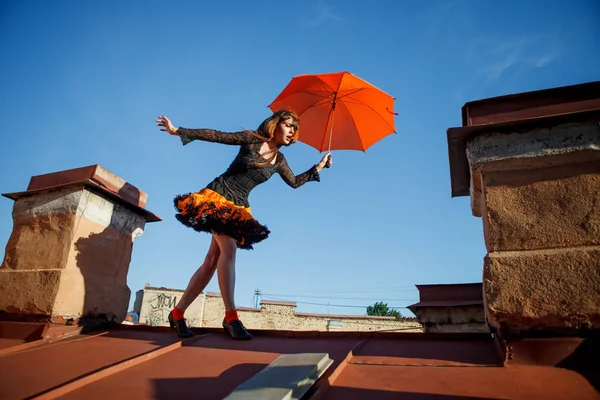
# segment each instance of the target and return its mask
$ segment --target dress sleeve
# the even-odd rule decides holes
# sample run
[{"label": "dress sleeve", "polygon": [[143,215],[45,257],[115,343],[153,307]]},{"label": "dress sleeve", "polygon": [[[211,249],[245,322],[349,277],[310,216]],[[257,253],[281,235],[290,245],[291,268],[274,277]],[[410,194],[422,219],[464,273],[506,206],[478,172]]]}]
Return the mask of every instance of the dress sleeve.
[{"label": "dress sleeve", "polygon": [[240,145],[256,143],[263,141],[262,139],[247,131],[229,132],[223,132],[211,129],[190,129],[179,127],[178,131],[181,141],[184,146],[195,140],[232,145]]},{"label": "dress sleeve", "polygon": [[311,168],[305,172],[301,174],[296,176],[292,171],[289,166],[284,156],[280,153],[281,160],[278,164],[278,168],[277,171],[281,177],[289,186],[293,188],[297,188],[310,181],[315,181],[320,182],[320,177],[315,165]]}]

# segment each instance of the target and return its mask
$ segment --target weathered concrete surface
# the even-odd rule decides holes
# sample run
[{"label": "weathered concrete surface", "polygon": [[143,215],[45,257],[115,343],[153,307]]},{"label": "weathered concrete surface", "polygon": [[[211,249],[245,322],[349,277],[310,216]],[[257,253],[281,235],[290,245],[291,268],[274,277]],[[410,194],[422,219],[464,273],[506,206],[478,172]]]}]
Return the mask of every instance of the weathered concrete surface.
[{"label": "weathered concrete surface", "polygon": [[[81,201],[82,189],[70,188],[58,191],[50,192],[42,196],[31,196],[18,199],[13,206],[13,230],[7,244],[3,268],[25,270],[48,269],[60,269],[66,267],[66,262],[69,252],[78,213],[78,208]],[[31,251],[34,246],[36,251]]]},{"label": "weathered concrete surface", "polygon": [[568,332],[578,329],[600,329],[600,246],[584,248],[492,253],[485,256],[483,282],[487,316],[490,324],[505,331],[513,332],[532,331],[545,331]]},{"label": "weathered concrete surface", "polygon": [[424,325],[424,332],[429,333],[489,333],[490,331],[489,326],[485,323],[454,323],[452,324],[438,324]]},{"label": "weathered concrete surface", "polygon": [[62,272],[59,270],[36,270],[26,271],[4,270],[0,271],[0,294],[0,310],[12,315],[22,315],[27,314],[33,316],[47,316],[52,314],[55,299]]},{"label": "weathered concrete surface", "polygon": [[[588,149],[600,151],[600,126],[596,123],[567,123],[548,128],[541,128],[522,133],[492,133],[475,137],[467,144],[467,155],[472,166],[476,168],[483,165],[487,165],[495,161],[504,161],[511,159],[544,158],[548,156],[577,152]],[[514,135],[519,135],[517,140]]]},{"label": "weathered concrete surface", "polygon": [[482,216],[485,242],[488,253],[485,259],[483,276],[485,311],[490,324],[506,332],[542,331],[559,333],[572,332],[582,329],[600,329],[600,198],[600,124],[593,119],[525,131],[517,126],[512,134],[492,132],[481,134],[467,143],[467,156],[471,170],[471,203],[473,215]]},{"label": "weathered concrete surface", "polygon": [[483,219],[486,247],[489,252],[565,247],[600,245],[600,160],[527,170],[492,171],[483,173],[485,196]]},{"label": "weathered concrete surface", "polygon": [[10,314],[26,316],[42,315],[52,319],[76,319],[86,315],[105,315],[110,319],[123,320],[126,314],[130,293],[126,280],[131,254],[133,240],[142,234],[145,223],[144,218],[119,204],[81,186],[41,192],[17,199],[13,210],[14,228],[7,245],[3,267],[0,271],[0,309]]},{"label": "weathered concrete surface", "polygon": [[595,160],[600,160],[600,125],[594,121],[583,123],[566,123],[550,128],[541,128],[526,132],[512,133],[489,133],[475,137],[467,145],[467,156],[471,171],[471,183],[470,188],[472,213],[476,216],[482,216],[482,201],[484,184],[482,180],[482,171],[492,171],[536,168]]},{"label": "weathered concrete surface", "polygon": [[481,332],[485,333],[489,332],[489,328],[485,319],[485,313],[482,305],[477,306],[473,306],[429,307],[419,307],[416,312],[417,319],[423,326],[424,332]]}]

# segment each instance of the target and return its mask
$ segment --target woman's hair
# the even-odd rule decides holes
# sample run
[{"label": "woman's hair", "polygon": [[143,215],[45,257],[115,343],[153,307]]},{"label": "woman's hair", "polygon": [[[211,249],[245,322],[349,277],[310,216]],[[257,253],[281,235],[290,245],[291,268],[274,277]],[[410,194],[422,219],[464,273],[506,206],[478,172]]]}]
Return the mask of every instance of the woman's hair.
[{"label": "woman's hair", "polygon": [[[262,122],[258,128],[256,133],[262,138],[265,138],[269,140],[272,140],[277,126],[279,123],[288,119],[291,118],[295,124],[299,125],[300,120],[297,114],[290,110],[278,110],[269,117]],[[291,139],[290,144],[295,143],[299,135],[299,128],[297,127],[294,132],[294,134]]]},{"label": "woman's hair", "polygon": [[[269,141],[273,139],[276,129],[278,124],[291,118],[297,126],[290,141],[290,145],[296,142],[299,135],[299,124],[300,120],[297,114],[294,111],[282,109],[284,110],[278,110],[260,124],[256,132],[248,131],[253,135],[265,140]],[[267,163],[256,162],[256,166],[265,166],[271,163],[278,153],[274,151],[271,157],[267,159],[268,153],[263,156]]]}]

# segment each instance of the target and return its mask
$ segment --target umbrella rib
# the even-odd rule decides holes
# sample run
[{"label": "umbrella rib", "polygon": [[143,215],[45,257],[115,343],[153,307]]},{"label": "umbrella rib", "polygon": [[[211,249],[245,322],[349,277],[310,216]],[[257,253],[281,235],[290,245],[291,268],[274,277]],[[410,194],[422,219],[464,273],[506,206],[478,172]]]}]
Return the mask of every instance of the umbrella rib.
[{"label": "umbrella rib", "polygon": [[311,107],[320,106],[328,103],[332,101],[331,96],[326,97],[328,98],[324,98],[310,106],[309,108]]},{"label": "umbrella rib", "polygon": [[359,88],[355,90],[348,93],[346,93],[342,95],[338,96],[338,99],[341,99],[354,94],[365,89],[366,88]]},{"label": "umbrella rib", "polygon": [[[330,96],[330,92],[316,91],[315,91],[308,90],[304,92],[306,93],[326,99],[325,98],[331,97]],[[326,94],[321,94],[324,93]]]},{"label": "umbrella rib", "polygon": [[[374,113],[376,115],[385,122],[385,124],[393,131],[391,132],[395,132],[395,130],[383,117],[382,118],[380,113],[366,102],[353,100],[355,101],[350,100],[346,100],[346,102],[365,106],[372,110]],[[350,113],[348,109],[346,108],[348,111],[348,113]]]},{"label": "umbrella rib", "polygon": [[[335,110],[335,107],[338,102],[337,103],[338,98],[337,96],[341,87],[342,82],[344,77],[344,75],[342,75],[342,77],[339,82],[338,85],[337,89],[329,88],[333,91],[332,95],[333,99],[332,103],[332,107],[329,114],[328,122],[330,118],[331,119],[331,123],[329,139],[329,150],[331,147],[333,128],[333,122]],[[323,141],[321,146],[322,148],[324,147],[324,143]],[[349,112],[349,111],[345,106],[344,108]],[[327,135],[325,135],[324,140],[326,136]],[[320,78],[317,79],[321,80]]]},{"label": "umbrella rib", "polygon": [[307,92],[318,96],[322,98],[316,102],[308,106],[305,111],[311,108],[323,105],[323,104],[327,104],[331,99],[331,97],[332,97],[330,93],[328,93],[324,96],[316,93]]},{"label": "umbrella rib", "polygon": [[[323,92],[319,92],[307,91],[303,93],[306,93],[320,98],[319,99],[319,100],[309,105],[304,109],[302,111],[296,110],[297,112],[302,113],[311,108],[325,104],[329,101],[331,96],[329,93],[323,94]],[[278,103],[285,102],[284,100],[295,94],[291,94],[281,99],[276,102],[271,103],[271,107],[274,104]]]},{"label": "umbrella rib", "polygon": [[380,113],[379,113],[372,107],[368,104],[367,103],[363,103],[366,107],[370,108],[379,118],[383,120],[386,125],[393,131],[391,132],[396,132],[394,128],[382,117]]},{"label": "umbrella rib", "polygon": [[[356,127],[356,123],[354,118],[352,114],[349,109],[348,109],[344,103],[345,102],[340,102],[339,104],[344,108],[352,121],[355,127]],[[361,137],[360,133],[359,132],[358,136],[362,149],[363,152],[367,151],[366,150],[365,146]]]},{"label": "umbrella rib", "polygon": [[[305,111],[311,108],[316,107],[327,104],[331,99],[333,96],[333,94],[328,94],[328,95],[323,97],[323,98],[316,102],[308,106],[304,111]],[[310,93],[313,94],[317,94],[315,93]]]},{"label": "umbrella rib", "polygon": [[335,90],[319,77],[317,76],[314,77],[320,82],[318,83],[320,83],[324,86],[325,90],[330,92]]}]

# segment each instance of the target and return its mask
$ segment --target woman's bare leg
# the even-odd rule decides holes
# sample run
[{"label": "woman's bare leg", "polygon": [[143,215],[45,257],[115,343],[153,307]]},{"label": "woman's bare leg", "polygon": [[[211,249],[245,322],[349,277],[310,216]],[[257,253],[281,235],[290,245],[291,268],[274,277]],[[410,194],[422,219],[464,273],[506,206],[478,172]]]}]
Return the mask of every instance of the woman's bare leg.
[{"label": "woman's bare leg", "polygon": [[226,311],[223,323],[223,327],[228,335],[237,340],[249,340],[253,337],[245,328],[239,319],[236,309],[234,300],[235,280],[235,266],[237,246],[235,240],[228,236],[222,235],[213,236],[219,245],[220,255],[217,263],[218,279],[222,297]]},{"label": "woman's bare leg", "polygon": [[222,235],[213,235],[213,240],[217,241],[220,252],[217,264],[219,286],[226,311],[232,311],[236,309],[234,300],[235,280],[235,265],[237,245],[234,239],[228,236]]},{"label": "woman's bare leg", "polygon": [[213,235],[208,252],[203,263],[191,278],[187,287],[184,293],[180,299],[176,307],[181,311],[185,311],[189,306],[199,295],[206,287],[212,278],[217,268],[217,264],[220,257],[220,250],[218,244]]}]

